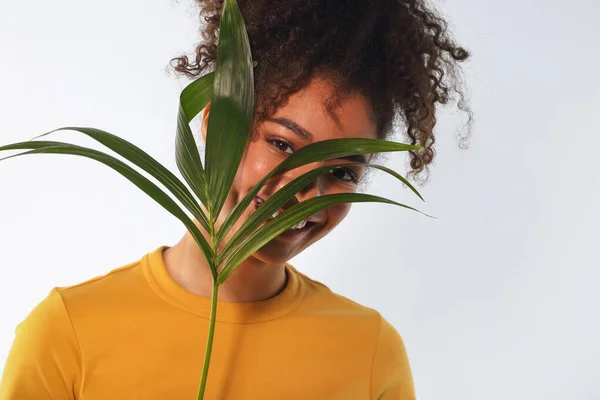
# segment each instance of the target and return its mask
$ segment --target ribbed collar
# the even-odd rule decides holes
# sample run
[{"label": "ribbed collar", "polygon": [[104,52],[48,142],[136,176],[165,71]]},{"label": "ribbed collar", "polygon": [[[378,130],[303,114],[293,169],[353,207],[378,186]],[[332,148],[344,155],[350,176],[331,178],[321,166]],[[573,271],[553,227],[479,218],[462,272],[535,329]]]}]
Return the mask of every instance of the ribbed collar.
[{"label": "ribbed collar", "polygon": [[[264,301],[237,303],[218,301],[217,308],[217,321],[227,323],[254,323],[270,321],[281,317],[289,313],[299,306],[302,301],[305,290],[304,282],[293,266],[286,264],[287,278],[286,287],[277,295]],[[149,284],[160,297],[174,306],[196,315],[209,319],[210,313],[211,299],[199,296],[186,290],[177,284],[168,273],[164,263],[163,252],[170,246],[162,246],[142,257],[142,269]]]}]

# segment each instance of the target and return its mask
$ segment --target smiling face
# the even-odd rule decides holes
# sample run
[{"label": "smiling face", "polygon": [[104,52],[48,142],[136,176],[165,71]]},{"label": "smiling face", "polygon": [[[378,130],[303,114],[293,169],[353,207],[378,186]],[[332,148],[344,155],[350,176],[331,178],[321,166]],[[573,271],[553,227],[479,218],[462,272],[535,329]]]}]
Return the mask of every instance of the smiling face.
[{"label": "smiling face", "polygon": [[[363,96],[351,94],[342,98],[335,108],[328,110],[327,103],[336,89],[330,82],[322,78],[314,78],[305,88],[289,97],[287,103],[281,107],[268,119],[257,126],[253,138],[248,144],[230,192],[224,205],[222,214],[217,223],[218,227],[238,202],[250,191],[253,186],[293,152],[313,142],[342,138],[376,138],[376,124],[370,117],[370,108]],[[316,213],[295,229],[291,229],[278,236],[254,253],[253,257],[269,264],[283,264],[306,248],[326,235],[343,220],[350,210],[350,204],[332,206]],[[284,208],[317,196],[328,194],[355,192],[358,187],[358,182],[364,174],[364,167],[355,165],[334,170],[328,174],[323,175],[299,192]],[[350,161],[349,159],[335,159],[306,165],[272,178],[263,187],[255,200],[225,238],[227,242],[239,227],[260,204],[293,179],[317,167]],[[204,135],[208,115],[205,111],[203,119]]]}]

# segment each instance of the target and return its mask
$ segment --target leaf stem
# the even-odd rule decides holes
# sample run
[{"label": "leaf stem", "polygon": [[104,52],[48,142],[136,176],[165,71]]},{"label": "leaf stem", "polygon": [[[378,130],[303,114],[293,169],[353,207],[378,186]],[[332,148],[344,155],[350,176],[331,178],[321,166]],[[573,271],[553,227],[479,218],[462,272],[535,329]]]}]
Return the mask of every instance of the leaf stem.
[{"label": "leaf stem", "polygon": [[216,279],[213,279],[212,297],[210,318],[208,336],[206,346],[204,362],[202,374],[201,382],[198,394],[198,400],[203,400],[205,391],[209,367],[211,355],[216,319],[218,291],[219,286]]}]

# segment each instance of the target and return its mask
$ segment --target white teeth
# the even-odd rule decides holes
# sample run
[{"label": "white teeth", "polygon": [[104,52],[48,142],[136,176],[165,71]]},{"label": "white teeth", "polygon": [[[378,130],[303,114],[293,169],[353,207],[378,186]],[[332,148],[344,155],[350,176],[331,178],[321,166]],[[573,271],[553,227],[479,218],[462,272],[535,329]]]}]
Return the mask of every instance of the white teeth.
[{"label": "white teeth", "polygon": [[307,221],[306,220],[302,220],[291,228],[292,229],[303,229],[306,225]]},{"label": "white teeth", "polygon": [[[307,222],[306,220],[303,220],[298,223],[289,229],[293,229],[297,230],[302,229],[306,226]],[[280,211],[277,211],[272,215],[270,219],[274,219],[281,214],[282,210],[278,210]],[[260,207],[264,202],[263,200],[257,197],[256,198],[257,207]]]}]

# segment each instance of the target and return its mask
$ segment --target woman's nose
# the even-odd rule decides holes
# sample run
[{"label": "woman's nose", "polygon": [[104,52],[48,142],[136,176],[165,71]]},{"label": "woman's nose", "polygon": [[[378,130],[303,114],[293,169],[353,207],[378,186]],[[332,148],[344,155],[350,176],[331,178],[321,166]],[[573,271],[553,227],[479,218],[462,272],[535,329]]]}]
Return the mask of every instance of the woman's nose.
[{"label": "woman's nose", "polygon": [[[310,182],[296,194],[299,201],[302,201],[309,198],[320,196],[324,193],[325,189],[324,184],[324,177],[321,175]],[[285,173],[283,179],[281,180],[279,189],[300,176],[316,168],[325,166],[325,163],[313,163],[299,167]]]}]

